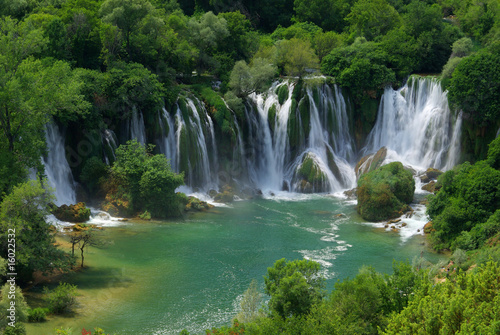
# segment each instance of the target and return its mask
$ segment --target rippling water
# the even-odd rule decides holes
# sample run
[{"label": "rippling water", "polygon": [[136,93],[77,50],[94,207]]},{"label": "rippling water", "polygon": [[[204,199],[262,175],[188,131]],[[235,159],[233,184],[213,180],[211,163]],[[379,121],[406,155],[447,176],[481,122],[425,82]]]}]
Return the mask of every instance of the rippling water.
[{"label": "rippling water", "polygon": [[331,196],[278,194],[268,199],[235,202],[231,207],[219,207],[207,213],[194,214],[184,221],[154,222],[126,222],[119,226],[106,228],[102,235],[112,244],[103,249],[89,249],[86,258],[88,268],[82,273],[69,275],[65,280],[77,284],[80,290],[80,307],[73,318],[58,317],[41,324],[28,324],[28,334],[52,334],[55,327],[71,327],[75,333],[99,327],[111,333],[126,334],[177,334],[184,328],[194,333],[201,333],[206,329],[227,324],[235,316],[241,294],[255,278],[263,288],[263,277],[277,259],[310,259],[320,262],[330,290],[338,279],[355,276],[361,265],[372,265],[379,271],[390,273],[393,259],[406,260],[421,255],[435,261],[438,256],[429,252],[423,244],[426,240],[417,232],[426,221],[422,210],[411,219],[402,219],[408,224],[397,232],[384,229],[382,224],[365,223],[356,214],[353,202]]}]

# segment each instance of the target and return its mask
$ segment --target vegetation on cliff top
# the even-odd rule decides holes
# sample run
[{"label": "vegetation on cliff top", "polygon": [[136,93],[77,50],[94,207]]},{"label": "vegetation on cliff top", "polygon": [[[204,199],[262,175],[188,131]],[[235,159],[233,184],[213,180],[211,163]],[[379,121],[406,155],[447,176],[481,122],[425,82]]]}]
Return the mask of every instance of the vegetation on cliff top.
[{"label": "vegetation on cliff top", "polygon": [[405,169],[400,162],[392,162],[373,171],[362,175],[358,181],[357,198],[358,196],[358,211],[363,218],[370,221],[379,221],[397,217],[403,214],[408,205],[413,199],[415,188],[415,182],[411,172]]}]

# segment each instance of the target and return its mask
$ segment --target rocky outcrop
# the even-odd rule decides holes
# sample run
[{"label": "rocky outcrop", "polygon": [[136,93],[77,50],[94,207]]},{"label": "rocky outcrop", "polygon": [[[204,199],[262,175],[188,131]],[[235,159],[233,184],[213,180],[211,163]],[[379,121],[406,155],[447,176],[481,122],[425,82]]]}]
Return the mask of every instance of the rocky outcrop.
[{"label": "rocky outcrop", "polygon": [[88,221],[90,218],[91,212],[89,208],[88,209],[82,201],[78,203],[73,205],[63,205],[59,207],[53,206],[52,213],[58,220],[75,223],[80,223]]},{"label": "rocky outcrop", "polygon": [[420,180],[424,183],[428,183],[432,180],[436,180],[443,172],[439,170],[433,168],[429,168],[423,174],[419,176]]},{"label": "rocky outcrop", "polygon": [[359,213],[365,220],[374,221],[380,221],[398,217],[411,210],[408,205],[413,199],[415,188],[415,184],[412,173],[406,170],[400,162],[394,162],[383,166],[376,170],[362,175],[358,181],[358,190],[357,188],[358,204],[357,209]]},{"label": "rocky outcrop", "polygon": [[188,202],[186,206],[185,205],[185,210],[186,212],[195,211],[206,211],[214,207],[214,206],[204,201],[202,201],[195,197],[191,196],[189,197],[188,198]]},{"label": "rocky outcrop", "polygon": [[222,191],[214,195],[214,201],[220,203],[230,203],[234,201],[235,192],[234,191],[232,187],[228,185],[224,185],[222,188]]},{"label": "rocky outcrop", "polygon": [[367,155],[361,158],[356,165],[355,168],[356,177],[359,179],[360,176],[366,173],[373,171],[382,166],[383,163],[386,158],[387,154],[387,147],[382,147],[374,154]]},{"label": "rocky outcrop", "polygon": [[327,187],[328,187],[327,183],[328,179],[327,177],[318,164],[315,155],[312,153],[306,153],[303,157],[300,165],[296,169],[292,183],[295,185],[295,190],[302,193],[323,192],[328,191]]}]

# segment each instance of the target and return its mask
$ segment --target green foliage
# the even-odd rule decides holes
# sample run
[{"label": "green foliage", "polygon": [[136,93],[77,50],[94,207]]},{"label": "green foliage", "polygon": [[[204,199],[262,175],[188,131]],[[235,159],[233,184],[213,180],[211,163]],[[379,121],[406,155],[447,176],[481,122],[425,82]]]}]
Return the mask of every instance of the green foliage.
[{"label": "green foliage", "polygon": [[[8,331],[13,331],[8,328],[17,328],[17,326],[28,320],[28,306],[22,293],[21,288],[16,285],[12,286],[9,281],[2,286],[0,294],[0,330],[5,330],[4,335]],[[14,304],[15,314],[15,320],[9,319],[10,313],[10,308],[12,311],[12,306],[11,302],[15,303]],[[8,323],[14,321],[15,321],[16,327],[12,327],[8,326]],[[14,334],[23,334],[23,332],[19,333]]]},{"label": "green foliage", "polygon": [[471,116],[474,121],[479,125],[485,125],[489,123],[498,120],[500,107],[500,55],[486,52],[479,52],[462,60],[455,70],[449,88],[449,99],[455,106]]},{"label": "green foliage", "polygon": [[431,288],[427,287],[416,292],[414,297],[409,303],[408,307],[400,313],[390,316],[387,328],[382,334],[422,333],[429,334],[471,334],[476,333],[493,334],[498,332],[500,321],[500,268],[497,263],[490,262],[471,273],[463,273],[458,275],[455,282],[448,280]]},{"label": "green foliage", "polygon": [[269,302],[270,311],[283,318],[307,314],[313,305],[321,300],[324,294],[325,279],[319,275],[320,264],[309,260],[300,260],[288,261],[282,259],[275,262],[273,267],[268,268],[267,276],[264,277],[265,281],[265,292],[272,297]]},{"label": "green foliage", "polygon": [[139,215],[139,219],[140,218],[144,220],[151,220],[151,215],[147,210],[145,211]]},{"label": "green foliage", "polygon": [[408,204],[412,201],[415,188],[415,183],[412,174],[407,170],[403,166],[400,162],[393,162],[361,176],[358,181],[358,188],[357,192],[358,198],[358,211],[364,219],[377,221],[384,220],[402,215],[402,211],[406,209]]},{"label": "green foliage", "polygon": [[31,322],[41,322],[46,321],[47,314],[51,311],[47,308],[45,308],[38,307],[33,309],[28,309],[28,321]]},{"label": "green foliage", "polygon": [[356,101],[360,104],[367,96],[369,91],[373,91],[378,95],[386,86],[396,82],[395,73],[385,65],[389,62],[389,56],[382,48],[380,44],[373,42],[367,42],[363,39],[358,39],[351,46],[334,49],[328,56],[324,57],[321,66],[322,73],[335,77],[338,84],[349,89],[353,94]]},{"label": "green foliage", "polygon": [[0,205],[0,256],[7,259],[9,234],[13,232],[8,229],[14,229],[16,236],[16,267],[20,280],[29,280],[33,271],[39,270],[47,273],[55,269],[67,269],[70,264],[70,259],[63,251],[58,249],[55,245],[50,223],[46,222],[45,219],[49,214],[48,207],[53,198],[42,186],[39,181],[29,181],[13,188],[13,190],[9,195],[5,197]]},{"label": "green foliage", "polygon": [[346,24],[344,19],[349,12],[350,4],[354,1],[344,0],[294,0],[295,19],[301,22],[312,22],[322,28],[326,31],[330,30],[334,30],[338,32],[342,31]]},{"label": "green foliage", "polygon": [[483,244],[485,240],[495,234],[495,230],[487,227],[495,227],[495,221],[490,221],[485,227],[485,224],[500,206],[500,171],[494,169],[485,162],[481,161],[473,165],[465,163],[443,174],[438,180],[443,186],[436,196],[430,197],[427,211],[433,222],[434,231],[431,236],[437,249],[453,247],[468,250],[475,249]]},{"label": "green foliage", "polygon": [[452,57],[464,57],[469,56],[472,51],[474,47],[472,40],[470,38],[464,37],[454,42],[452,46]]},{"label": "green foliage", "polygon": [[46,298],[50,309],[52,313],[57,314],[63,314],[71,311],[75,307],[77,302],[76,297],[77,293],[77,289],[76,285],[61,282],[55,289],[51,290],[45,287],[44,291],[47,296]]},{"label": "green foliage", "polygon": [[45,124],[49,122],[52,115],[56,115],[63,120],[75,119],[86,112],[90,105],[80,95],[81,83],[74,75],[69,64],[65,62],[48,60],[42,61],[34,59],[33,55],[41,52],[47,41],[42,35],[41,30],[35,28],[31,25],[13,20],[9,18],[0,18],[0,25],[1,30],[0,37],[0,82],[0,139],[1,147],[16,155],[20,168],[36,168],[39,164],[39,159],[45,148],[43,131]]},{"label": "green foliage", "polygon": [[121,190],[125,193],[125,197],[130,199],[132,203],[131,208],[132,211],[142,211],[146,210],[150,213],[152,217],[163,218],[173,216],[178,216],[181,214],[179,198],[175,193],[175,189],[179,186],[183,184],[183,174],[177,174],[172,171],[169,163],[165,156],[160,154],[152,156],[150,153],[152,149],[151,146],[147,149],[135,140],[128,141],[126,145],[121,145],[116,151],[116,160],[113,165],[112,170],[112,177],[116,179],[120,185]]},{"label": "green foliage", "polygon": [[453,73],[458,65],[462,60],[462,58],[458,57],[452,57],[454,58],[450,58],[443,68],[441,75],[441,78],[444,79],[448,79],[452,77]]},{"label": "green foliage", "polygon": [[360,0],[355,3],[346,19],[346,20],[350,25],[351,32],[358,36],[363,36],[368,40],[372,40],[378,36],[384,35],[389,31],[400,26],[401,24],[401,19],[397,11],[389,4],[384,0]]},{"label": "green foliage", "polygon": [[85,162],[80,175],[80,179],[89,190],[90,194],[94,194],[98,191],[100,186],[104,181],[104,179],[108,176],[109,172],[108,166],[104,163],[97,156],[93,156]]},{"label": "green foliage", "polygon": [[271,81],[276,74],[276,68],[269,60],[261,58],[254,58],[251,64],[249,65],[244,61],[240,61],[236,62],[230,75],[229,86],[235,95],[240,98],[245,97],[250,93],[262,91],[268,87]]},{"label": "green foliage", "polygon": [[156,217],[163,218],[171,216],[179,216],[181,213],[180,204],[174,189],[184,184],[183,174],[177,174],[173,172],[168,161],[164,155],[155,155],[145,162],[144,170],[139,182],[141,195],[144,203],[144,207],[150,212],[152,217]]},{"label": "green foliage", "polygon": [[277,65],[280,70],[290,76],[298,76],[300,77],[306,74],[307,70],[313,70],[319,68],[319,60],[311,46],[311,43],[307,40],[293,38],[290,40],[282,40],[277,45]]},{"label": "green foliage", "polygon": [[487,155],[486,162],[493,168],[500,170],[500,136],[496,138],[489,144],[488,154]]},{"label": "green foliage", "polygon": [[243,323],[247,323],[255,321],[258,318],[263,316],[263,313],[258,310],[261,308],[262,299],[262,295],[259,291],[257,286],[257,282],[254,278],[250,284],[248,288],[244,293],[242,299],[240,303],[240,310],[234,319]]}]

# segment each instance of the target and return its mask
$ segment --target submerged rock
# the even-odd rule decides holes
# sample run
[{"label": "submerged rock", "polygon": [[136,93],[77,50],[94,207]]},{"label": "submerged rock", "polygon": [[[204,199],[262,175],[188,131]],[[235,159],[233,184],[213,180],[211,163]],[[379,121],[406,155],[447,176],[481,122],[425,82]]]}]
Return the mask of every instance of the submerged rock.
[{"label": "submerged rock", "polygon": [[52,211],[53,214],[58,220],[75,223],[79,223],[87,221],[90,219],[91,212],[89,208],[88,209],[82,201],[78,203],[73,205],[63,205],[59,207],[54,207]]}]

